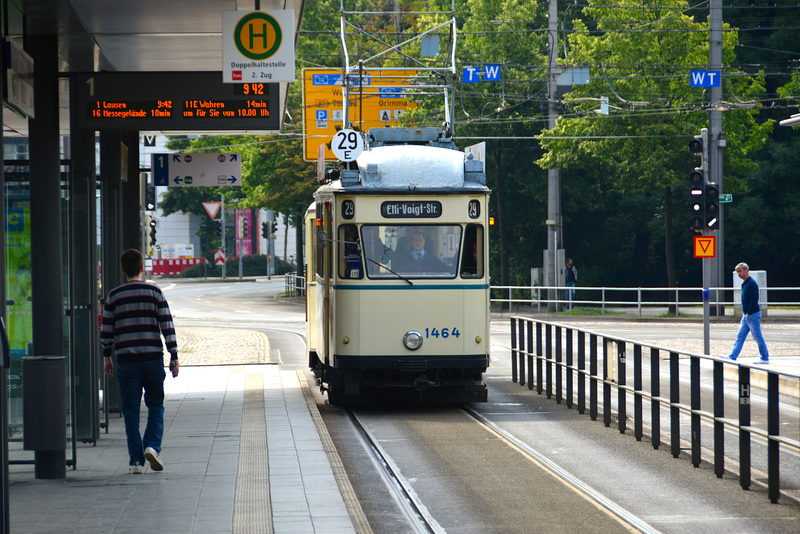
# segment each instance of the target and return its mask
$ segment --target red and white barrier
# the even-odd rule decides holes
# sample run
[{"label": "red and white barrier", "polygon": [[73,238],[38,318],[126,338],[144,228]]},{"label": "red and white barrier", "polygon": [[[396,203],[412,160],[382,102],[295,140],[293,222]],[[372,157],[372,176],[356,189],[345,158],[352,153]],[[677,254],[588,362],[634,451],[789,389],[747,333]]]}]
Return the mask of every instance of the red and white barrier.
[{"label": "red and white barrier", "polygon": [[180,259],[152,259],[152,275],[157,276],[178,275],[184,270],[188,268],[205,262],[205,258],[184,258]]}]

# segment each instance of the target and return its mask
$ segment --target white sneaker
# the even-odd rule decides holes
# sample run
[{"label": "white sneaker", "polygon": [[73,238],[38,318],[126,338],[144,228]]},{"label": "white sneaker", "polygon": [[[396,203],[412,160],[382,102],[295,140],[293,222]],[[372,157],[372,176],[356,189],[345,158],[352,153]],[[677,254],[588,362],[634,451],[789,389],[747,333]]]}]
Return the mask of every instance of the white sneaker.
[{"label": "white sneaker", "polygon": [[754,365],[768,365],[769,363],[769,359],[762,359],[764,358],[757,360],[754,363]]},{"label": "white sneaker", "polygon": [[147,447],[144,452],[144,457],[149,463],[152,470],[157,471],[162,471],[164,468],[163,462],[159,458],[158,453],[151,447]]},{"label": "white sneaker", "polygon": [[142,474],[144,470],[144,466],[137,464],[133,464],[129,466],[129,470],[128,473],[131,474]]},{"label": "white sneaker", "polygon": [[729,355],[723,355],[725,356],[721,356],[721,357],[723,360],[735,362],[736,360],[736,358],[734,358]]}]

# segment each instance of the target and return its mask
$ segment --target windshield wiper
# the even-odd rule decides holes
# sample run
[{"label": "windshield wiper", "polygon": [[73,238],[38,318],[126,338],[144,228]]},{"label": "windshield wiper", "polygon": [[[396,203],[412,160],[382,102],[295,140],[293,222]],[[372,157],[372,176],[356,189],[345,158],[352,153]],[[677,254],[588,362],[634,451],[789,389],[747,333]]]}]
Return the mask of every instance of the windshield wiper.
[{"label": "windshield wiper", "polygon": [[380,267],[382,267],[399,278],[411,285],[414,285],[412,281],[408,279],[396,272],[391,269],[385,265],[370,258],[365,256],[366,260]]}]

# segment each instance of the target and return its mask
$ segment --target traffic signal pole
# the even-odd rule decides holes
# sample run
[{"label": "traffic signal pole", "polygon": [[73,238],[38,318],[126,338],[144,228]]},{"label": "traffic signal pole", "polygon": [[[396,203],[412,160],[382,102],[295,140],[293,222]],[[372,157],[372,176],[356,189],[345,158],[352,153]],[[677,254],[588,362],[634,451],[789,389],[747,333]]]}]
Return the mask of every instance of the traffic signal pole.
[{"label": "traffic signal pole", "polygon": [[[701,157],[701,165],[692,171],[689,178],[690,186],[690,227],[696,235],[709,236],[714,236],[719,224],[719,197],[717,184],[711,182],[709,174],[709,131],[703,127],[699,136],[695,136],[689,143],[689,150],[695,155]],[[704,354],[710,354],[710,290],[715,263],[715,258],[702,257],[702,294],[704,325]]]},{"label": "traffic signal pole", "polygon": [[226,223],[225,214],[225,199],[224,195],[221,195],[221,248],[223,252],[225,260],[222,264],[222,279],[226,279],[227,252],[226,249],[226,234],[225,221]]}]

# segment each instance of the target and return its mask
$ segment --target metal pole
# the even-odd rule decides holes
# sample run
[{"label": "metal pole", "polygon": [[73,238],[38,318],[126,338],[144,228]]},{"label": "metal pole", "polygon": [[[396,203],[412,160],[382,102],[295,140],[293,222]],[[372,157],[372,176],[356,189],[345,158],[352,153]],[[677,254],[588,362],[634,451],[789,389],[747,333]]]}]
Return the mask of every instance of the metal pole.
[{"label": "metal pole", "polygon": [[238,225],[237,234],[238,246],[239,268],[239,278],[242,279],[243,277],[243,246],[244,242],[243,221],[241,212],[238,208],[236,211],[237,216],[236,219]]},{"label": "metal pole", "polygon": [[272,259],[274,254],[274,244],[275,236],[272,231],[272,226],[275,219],[274,210],[267,210],[267,222],[269,226],[270,230],[268,235],[267,244],[267,279],[271,281],[272,267],[273,263]]},{"label": "metal pole", "polygon": [[[725,145],[725,137],[723,131],[722,94],[722,81],[721,76],[723,64],[722,13],[722,0],[710,0],[709,7],[710,32],[709,37],[709,69],[720,71],[720,85],[711,88],[710,96],[709,133],[708,153],[709,159],[709,180],[717,184],[720,195],[724,192],[723,185],[723,153]],[[705,287],[721,287],[724,282],[724,229],[723,204],[719,203],[719,220],[717,234],[717,256],[711,260],[710,286]],[[712,311],[715,316],[724,314],[724,307],[720,305],[715,305]],[[715,302],[720,302],[717,291],[715,297]]]},{"label": "metal pole", "polygon": [[[142,239],[141,242],[141,250],[142,254],[146,259],[149,247],[148,234],[149,229],[146,223],[146,199],[147,177],[147,173],[140,173],[140,215]],[[145,277],[149,274],[145,271]]]},{"label": "metal pole", "polygon": [[226,277],[227,252],[226,249],[226,229],[225,224],[226,220],[225,215],[225,200],[224,195],[221,195],[221,238],[222,242],[221,244],[221,248],[223,252],[223,256],[225,261],[222,264],[222,278],[225,279]]},{"label": "metal pole", "polygon": [[704,355],[710,355],[710,325],[709,286],[711,266],[710,258],[702,258],[703,280],[703,297],[704,347]]},{"label": "metal pole", "polygon": [[[547,261],[548,265],[546,285],[551,287],[548,291],[549,301],[548,311],[558,311],[557,294],[558,290],[553,287],[557,285],[556,260],[557,250],[559,246],[560,217],[561,199],[560,174],[558,169],[548,169],[548,215],[546,223],[553,231],[548,233]],[[549,48],[548,59],[548,129],[555,129],[558,111],[556,104],[556,86],[558,45],[558,31],[557,0],[549,0],[548,13],[548,44]]]}]

